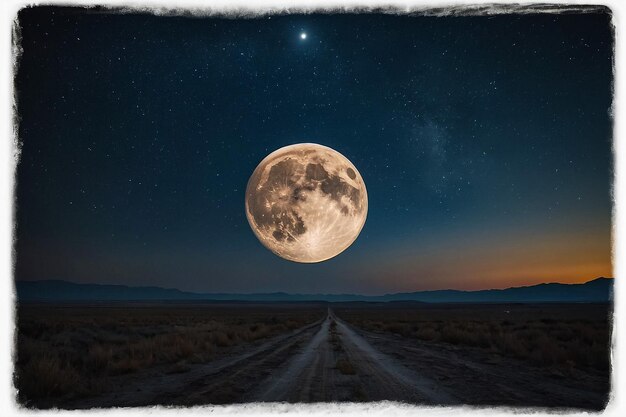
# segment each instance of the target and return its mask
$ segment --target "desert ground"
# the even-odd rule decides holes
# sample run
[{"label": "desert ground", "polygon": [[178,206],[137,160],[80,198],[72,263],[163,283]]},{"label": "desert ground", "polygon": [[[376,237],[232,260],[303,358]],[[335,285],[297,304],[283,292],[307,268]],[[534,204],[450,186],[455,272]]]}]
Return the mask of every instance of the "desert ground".
[{"label": "desert ground", "polygon": [[180,406],[258,402],[355,402],[388,400],[425,405],[456,405],[601,409],[606,405],[610,389],[610,304],[473,304],[373,303],[110,303],[106,304],[26,304],[17,307],[15,379],[19,403],[26,407],[79,409],[123,406],[170,405]]}]

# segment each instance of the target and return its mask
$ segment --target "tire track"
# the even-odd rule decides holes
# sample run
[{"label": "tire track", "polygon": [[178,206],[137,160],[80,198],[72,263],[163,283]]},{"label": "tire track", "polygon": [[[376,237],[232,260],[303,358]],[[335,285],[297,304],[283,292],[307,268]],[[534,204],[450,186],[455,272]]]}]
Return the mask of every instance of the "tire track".
[{"label": "tire track", "polygon": [[[268,402],[277,402],[290,400],[296,397],[300,401],[304,397],[305,401],[312,397],[310,389],[313,376],[318,368],[317,364],[320,362],[320,353],[328,343],[329,325],[329,320],[324,320],[319,330],[301,352],[294,356],[287,367],[283,370],[269,377],[261,390],[256,392],[252,398],[257,401]],[[307,386],[309,389],[308,395],[300,395],[300,393],[305,393]],[[307,372],[309,375],[308,379],[306,376]]]},{"label": "tire track", "polygon": [[353,330],[342,320],[336,319],[337,326],[342,344],[346,351],[351,362],[356,366],[364,387],[365,393],[369,400],[394,400],[415,403],[424,403],[446,405],[458,403],[454,396],[447,392],[435,381],[417,373],[405,367],[390,356],[386,355],[375,348]]}]

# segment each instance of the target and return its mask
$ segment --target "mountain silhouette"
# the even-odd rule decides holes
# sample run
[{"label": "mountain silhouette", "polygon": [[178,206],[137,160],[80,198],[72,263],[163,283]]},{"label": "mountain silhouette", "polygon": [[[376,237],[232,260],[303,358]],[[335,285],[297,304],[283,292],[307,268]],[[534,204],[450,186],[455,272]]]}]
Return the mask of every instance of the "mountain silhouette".
[{"label": "mountain silhouette", "polygon": [[97,284],[83,284],[60,280],[16,281],[17,299],[20,302],[87,301],[191,301],[195,300],[212,301],[258,301],[267,302],[278,301],[385,302],[412,301],[432,303],[456,303],[471,302],[475,303],[528,302],[606,302],[612,299],[614,279],[601,277],[582,284],[547,283],[529,286],[471,291],[451,290],[438,290],[388,294],[376,296],[352,294],[291,294],[282,292],[241,294],[233,293],[198,293],[182,291],[174,288],[148,287],[133,287],[121,285]]}]

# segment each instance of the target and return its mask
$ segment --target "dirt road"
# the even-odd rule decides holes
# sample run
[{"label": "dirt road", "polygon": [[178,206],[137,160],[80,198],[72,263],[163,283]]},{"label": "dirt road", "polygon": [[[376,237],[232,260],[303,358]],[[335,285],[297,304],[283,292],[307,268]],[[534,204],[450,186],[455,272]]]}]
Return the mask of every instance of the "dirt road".
[{"label": "dirt road", "polygon": [[256,401],[287,401],[292,402],[370,400],[395,400],[422,403],[439,404],[449,404],[455,402],[454,397],[440,388],[436,382],[415,373],[374,348],[329,310],[327,318],[314,336],[303,349],[274,373],[250,395],[249,400]]},{"label": "dirt road", "polygon": [[339,318],[329,309],[324,319],[294,332],[271,339],[256,347],[210,363],[196,366],[179,374],[164,374],[156,370],[150,370],[117,383],[117,387],[103,395],[69,404],[69,408],[154,405],[192,405],[252,402],[315,402],[392,400],[427,405],[452,405],[457,404],[601,408],[607,395],[599,377],[595,381],[593,375],[586,375],[580,380],[567,381],[548,378],[537,370],[515,362],[491,363],[476,352],[426,344],[390,335],[372,334],[355,328]]}]

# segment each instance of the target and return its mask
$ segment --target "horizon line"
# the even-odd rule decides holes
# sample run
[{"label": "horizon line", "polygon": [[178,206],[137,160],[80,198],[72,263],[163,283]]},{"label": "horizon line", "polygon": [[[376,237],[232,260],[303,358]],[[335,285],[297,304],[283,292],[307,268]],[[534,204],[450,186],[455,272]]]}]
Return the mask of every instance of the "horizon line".
[{"label": "horizon line", "polygon": [[260,292],[213,292],[184,290],[173,287],[164,287],[156,285],[134,285],[106,283],[85,283],[59,279],[50,279],[28,280],[13,279],[13,283],[24,282],[62,282],[79,285],[120,286],[130,288],[156,288],[166,290],[173,290],[181,292],[201,295],[205,294],[210,295],[220,294],[227,295],[261,295],[276,294],[299,295],[350,296],[373,297],[378,297],[401,294],[407,294],[419,292],[453,291],[464,292],[499,291],[510,289],[534,287],[534,286],[555,284],[566,285],[583,285],[601,279],[605,279],[614,280],[614,277],[609,277],[599,276],[587,281],[575,283],[557,282],[544,282],[533,284],[515,286],[500,288],[486,288],[474,290],[466,290],[450,288],[391,292],[380,294],[370,295],[355,293],[345,293],[299,292],[276,291]]}]

